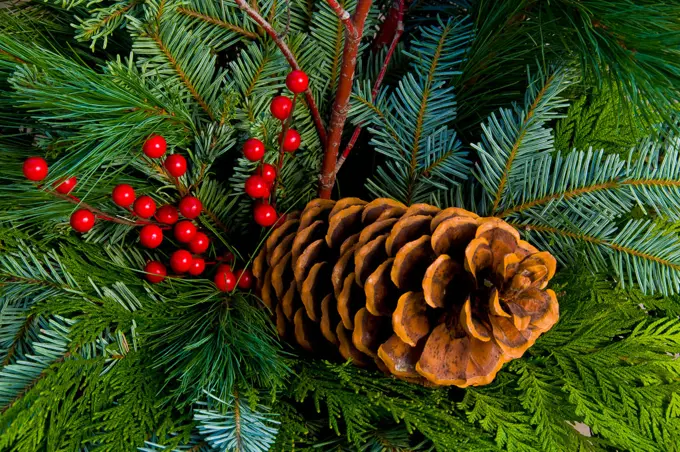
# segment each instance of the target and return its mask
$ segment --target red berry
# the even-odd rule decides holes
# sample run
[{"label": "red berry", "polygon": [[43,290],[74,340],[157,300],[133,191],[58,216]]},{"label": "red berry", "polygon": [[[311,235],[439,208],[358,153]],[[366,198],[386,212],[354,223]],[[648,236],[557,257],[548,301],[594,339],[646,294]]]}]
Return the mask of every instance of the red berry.
[{"label": "red berry", "polygon": [[307,89],[309,84],[309,80],[307,74],[301,70],[293,70],[286,78],[286,85],[291,92],[296,93],[302,93]]},{"label": "red berry", "polygon": [[140,241],[141,245],[147,248],[156,248],[162,243],[163,239],[163,233],[160,227],[156,225],[152,224],[144,225],[140,230]]},{"label": "red berry", "polygon": [[205,263],[204,259],[193,257],[191,265],[188,271],[190,275],[197,276],[201,274],[202,274],[205,269]]},{"label": "red berry", "polygon": [[236,278],[234,274],[229,270],[223,270],[216,273],[214,278],[214,282],[218,289],[224,292],[229,292],[233,291],[236,286]]},{"label": "red berry", "polygon": [[191,219],[197,218],[200,214],[202,209],[202,205],[199,199],[193,196],[186,196],[179,202],[179,210],[184,217]]},{"label": "red berry", "polygon": [[254,208],[253,215],[254,213],[254,219],[257,224],[263,227],[267,227],[271,226],[276,222],[277,218],[277,214],[275,208],[268,204],[257,203]]},{"label": "red berry", "polygon": [[252,273],[249,269],[242,269],[235,271],[235,276],[238,282],[238,287],[242,289],[250,289],[252,286],[254,281],[254,277]]},{"label": "red berry", "polygon": [[256,175],[252,175],[246,180],[244,189],[247,194],[253,198],[257,199],[269,197],[270,194],[269,183],[260,176]]},{"label": "red berry", "polygon": [[201,254],[205,252],[209,247],[210,241],[208,237],[205,233],[201,232],[196,232],[192,239],[190,240],[189,244],[189,248],[193,253],[197,254]]},{"label": "red berry", "polygon": [[287,152],[293,152],[300,147],[301,139],[300,134],[296,130],[290,129],[286,131],[286,133],[282,143],[283,150]]},{"label": "red berry", "polygon": [[243,146],[243,151],[244,155],[248,160],[253,161],[258,161],[262,159],[265,153],[265,146],[263,142],[258,139],[254,138],[250,138],[246,140]]},{"label": "red berry", "polygon": [[276,96],[272,101],[270,105],[270,111],[274,117],[282,121],[288,118],[291,112],[292,108],[292,103],[291,99],[285,96]]},{"label": "red berry", "polygon": [[83,233],[90,231],[94,225],[95,221],[95,215],[87,209],[79,209],[72,214],[70,218],[70,224],[72,228],[78,232]]},{"label": "red berry", "polygon": [[217,268],[217,273],[229,271],[230,273],[232,270],[231,265],[227,264],[220,264]]},{"label": "red berry", "polygon": [[145,265],[144,272],[146,273],[145,277],[150,283],[155,284],[162,282],[167,274],[166,266],[157,261],[150,261]]},{"label": "red berry", "polygon": [[187,168],[187,164],[186,160],[182,155],[178,154],[172,154],[167,157],[164,163],[164,165],[169,174],[174,177],[180,177],[186,173]]},{"label": "red berry", "polygon": [[178,220],[178,213],[177,209],[173,206],[169,205],[164,205],[158,209],[155,216],[157,220],[161,223],[170,225],[175,224]]},{"label": "red berry", "polygon": [[193,239],[197,232],[195,225],[189,221],[184,220],[177,223],[174,228],[174,235],[177,240],[182,243],[189,243]]},{"label": "red berry", "polygon": [[275,181],[277,173],[276,169],[273,165],[269,164],[263,164],[261,170],[261,176],[265,181],[270,183]]},{"label": "red berry", "polygon": [[144,195],[136,199],[134,202],[133,211],[134,209],[135,214],[141,218],[151,218],[155,214],[156,210],[156,204],[150,196]]},{"label": "red berry", "polygon": [[67,194],[75,188],[77,181],[76,177],[71,177],[66,179],[62,179],[54,183],[53,186],[58,193],[63,194]]},{"label": "red berry", "polygon": [[186,273],[191,267],[192,262],[193,258],[189,252],[185,250],[177,250],[171,255],[170,260],[170,265],[174,272],[179,274]]},{"label": "red berry", "polygon": [[124,208],[128,208],[135,200],[135,193],[133,187],[127,184],[118,184],[113,190],[112,194],[112,198],[115,204],[119,206]]},{"label": "red berry", "polygon": [[151,135],[146,141],[143,146],[143,151],[145,155],[151,158],[159,158],[165,154],[167,148],[167,144],[165,139],[161,136],[157,135]]},{"label": "red berry", "polygon": [[39,157],[29,157],[24,161],[23,166],[23,173],[26,178],[32,181],[41,181],[47,177],[48,171],[48,164],[43,158]]},{"label": "red berry", "polygon": [[226,263],[231,264],[233,264],[235,260],[233,253],[229,252],[226,252],[224,255],[222,260]]}]

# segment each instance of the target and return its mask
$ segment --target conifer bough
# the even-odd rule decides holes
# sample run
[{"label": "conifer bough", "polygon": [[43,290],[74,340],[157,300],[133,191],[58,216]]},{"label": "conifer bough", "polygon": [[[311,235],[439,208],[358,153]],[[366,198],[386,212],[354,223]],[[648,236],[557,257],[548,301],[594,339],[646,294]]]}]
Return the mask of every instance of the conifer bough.
[{"label": "conifer bough", "polygon": [[345,198],[338,201],[319,199],[310,201],[300,215],[292,215],[271,234],[254,263],[254,272],[262,299],[275,315],[279,335],[295,340],[301,347],[327,356],[336,349],[342,357],[362,366],[373,365],[404,380],[430,385],[478,386],[490,383],[504,363],[522,356],[541,334],[552,328],[560,314],[555,292],[545,288],[556,271],[556,261],[550,253],[540,251],[519,237],[519,232],[498,218],[482,218],[471,212],[458,208],[441,209],[427,204],[415,204],[409,207],[392,199],[380,198],[368,203],[357,198]]}]

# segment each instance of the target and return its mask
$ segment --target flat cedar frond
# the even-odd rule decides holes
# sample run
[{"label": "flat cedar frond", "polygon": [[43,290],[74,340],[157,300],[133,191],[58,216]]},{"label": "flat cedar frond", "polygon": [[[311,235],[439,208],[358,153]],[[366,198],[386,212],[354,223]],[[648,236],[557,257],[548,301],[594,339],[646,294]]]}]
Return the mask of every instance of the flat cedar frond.
[{"label": "flat cedar frond", "polygon": [[366,84],[355,93],[351,113],[352,119],[357,124],[367,125],[373,135],[372,142],[376,151],[385,155],[390,159],[387,164],[378,169],[375,179],[370,179],[367,186],[376,196],[388,196],[409,204],[427,201],[436,191],[445,191],[466,177],[467,160],[454,131],[447,127],[455,117],[455,102],[452,89],[446,85],[447,78],[456,73],[462,61],[472,36],[469,23],[464,19],[458,22],[451,20],[422,30],[422,37],[412,43],[412,48],[406,54],[412,59],[411,72],[403,77],[396,90],[388,95],[384,90],[373,100],[370,91],[370,85]]},{"label": "flat cedar frond", "polygon": [[484,187],[488,205],[486,212],[493,214],[512,202],[516,195],[509,187],[516,181],[520,181],[525,175],[525,166],[542,153],[550,151],[553,146],[553,138],[551,130],[546,127],[547,123],[559,116],[558,110],[568,104],[559,96],[569,85],[569,73],[563,69],[558,69],[548,73],[539,72],[537,76],[530,79],[523,106],[516,105],[511,109],[502,109],[496,114],[492,114],[482,126],[483,133],[481,143],[471,145],[477,152],[481,162],[477,164],[475,174]]}]

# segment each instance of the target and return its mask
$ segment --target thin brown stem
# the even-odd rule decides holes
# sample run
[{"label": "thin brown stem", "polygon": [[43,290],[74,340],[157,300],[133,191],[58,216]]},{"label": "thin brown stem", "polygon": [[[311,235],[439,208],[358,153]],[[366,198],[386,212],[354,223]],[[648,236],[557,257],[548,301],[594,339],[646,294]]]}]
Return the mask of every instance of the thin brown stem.
[{"label": "thin brown stem", "polygon": [[[281,35],[279,35],[269,22],[263,17],[254,8],[250,6],[246,0],[235,0],[236,4],[252,18],[267,34],[275,43],[291,67],[295,70],[301,70],[295,57]],[[317,106],[315,102],[310,87],[305,92],[305,101],[310,112],[322,145],[325,145],[327,140],[327,134]]]},{"label": "thin brown stem", "polygon": [[346,29],[345,43],[343,51],[343,60],[334,103],[332,109],[327,143],[325,149],[321,173],[319,177],[319,197],[329,199],[335,182],[336,168],[342,134],[349,109],[349,101],[352,89],[360,42],[363,35],[364,24],[373,0],[359,0],[351,20],[355,34],[350,34],[348,29]]},{"label": "thin brown stem", "polygon": [[327,0],[327,3],[331,9],[335,12],[339,19],[344,25],[347,32],[350,37],[356,38],[357,32],[354,26],[350,13],[343,8],[337,0]]},{"label": "thin brown stem", "polygon": [[297,101],[297,94],[295,94],[292,103],[291,111],[287,119],[281,121],[282,128],[279,143],[279,156],[277,164],[277,171],[275,180],[271,195],[272,205],[276,208],[276,193],[281,177],[281,170],[283,167],[285,156],[285,151],[283,145],[287,131],[288,131],[292,122],[293,115]]},{"label": "thin brown stem", "polygon": [[131,226],[138,226],[150,224],[158,224],[159,226],[166,227],[153,221],[145,220],[141,219],[137,220],[130,220],[111,216],[101,210],[94,207],[82,201],[77,197],[70,195],[66,195],[50,191],[49,193],[60,199],[68,201],[92,212],[95,216],[97,218],[119,224]]},{"label": "thin brown stem", "polygon": [[[383,62],[381,69],[372,89],[372,99],[376,98],[379,89],[386,74],[387,68],[393,55],[404,30],[403,23],[403,0],[401,0],[397,3],[401,6],[397,27],[393,39]],[[355,145],[362,130],[362,126],[358,125],[355,129],[351,138],[341,156],[338,160],[336,165],[335,172],[336,176]]]}]

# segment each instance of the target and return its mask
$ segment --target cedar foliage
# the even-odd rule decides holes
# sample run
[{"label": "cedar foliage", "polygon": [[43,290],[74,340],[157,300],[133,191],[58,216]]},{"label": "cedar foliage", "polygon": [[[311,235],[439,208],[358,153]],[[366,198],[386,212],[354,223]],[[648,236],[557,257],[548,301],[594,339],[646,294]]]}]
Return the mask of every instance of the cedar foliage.
[{"label": "cedar foliage", "polygon": [[[244,267],[266,234],[253,230],[243,182],[256,166],[239,155],[240,144],[253,135],[275,150],[278,123],[268,113],[268,101],[282,90],[289,66],[273,42],[231,1],[120,0],[22,2],[0,10],[0,193],[0,450],[344,450],[673,451],[680,445],[680,362],[674,354],[680,350],[680,248],[677,231],[680,180],[674,105],[679,84],[677,6],[674,2],[537,1],[533,0],[412,2],[406,12],[405,34],[376,97],[370,93],[386,50],[371,45],[391,3],[376,1],[368,18],[349,118],[366,129],[340,175],[340,184],[363,185],[352,169],[368,165],[376,174],[366,179],[366,196],[385,195],[404,201],[454,205],[503,218],[557,257],[561,265],[556,284],[562,319],[521,358],[504,367],[493,384],[473,389],[432,389],[409,384],[345,364],[312,359],[280,343],[258,299],[249,293],[222,294],[206,279],[172,279],[151,287],[139,272],[148,258],[166,260],[171,247],[150,251],[137,246],[134,226],[99,221],[91,232],[79,238],[67,226],[74,205],[24,181],[20,167],[27,155],[45,155],[51,165],[46,187],[66,176],[78,174],[77,197],[121,219],[127,214],[109,201],[112,186],[124,182],[161,203],[175,202],[187,192],[200,197],[205,209],[198,223],[212,235],[211,259],[229,250]],[[252,1],[284,38],[310,79],[317,105],[327,121],[341,62],[343,27],[324,1]],[[278,207],[283,211],[297,209],[314,196],[322,147],[305,102],[295,108],[295,126],[302,133],[303,149],[284,161]],[[190,160],[190,171],[178,180],[169,179],[158,165],[139,157],[142,142],[156,132]],[[584,436],[572,426],[585,423],[592,435]],[[357,2],[340,2],[350,11]]]}]

